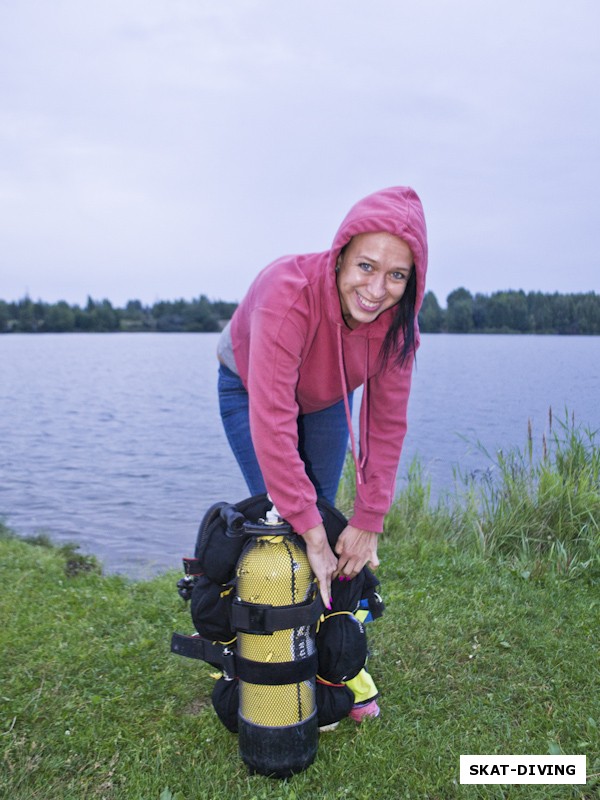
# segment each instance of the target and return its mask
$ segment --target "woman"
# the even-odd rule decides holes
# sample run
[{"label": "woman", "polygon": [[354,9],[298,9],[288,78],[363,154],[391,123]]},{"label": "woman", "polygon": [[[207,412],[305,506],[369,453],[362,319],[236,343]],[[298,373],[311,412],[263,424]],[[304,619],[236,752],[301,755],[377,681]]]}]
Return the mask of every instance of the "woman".
[{"label": "woman", "polygon": [[[395,479],[406,428],[407,407],[414,356],[419,343],[417,314],[423,300],[427,262],[426,226],[421,202],[413,190],[406,187],[393,187],[375,193],[355,204],[337,232],[331,249],[322,253],[283,257],[264,269],[256,278],[221,337],[218,351],[220,366],[219,389],[221,413],[227,437],[252,494],[268,491],[280,514],[305,541],[309,560],[326,606],[330,605],[332,579],[351,579],[368,563],[374,570],[378,565],[377,540],[394,495]],[[353,515],[332,552],[315,502],[319,494],[334,503],[350,436],[356,471],[356,498]],[[358,453],[351,424],[352,391],[363,384]]]}]

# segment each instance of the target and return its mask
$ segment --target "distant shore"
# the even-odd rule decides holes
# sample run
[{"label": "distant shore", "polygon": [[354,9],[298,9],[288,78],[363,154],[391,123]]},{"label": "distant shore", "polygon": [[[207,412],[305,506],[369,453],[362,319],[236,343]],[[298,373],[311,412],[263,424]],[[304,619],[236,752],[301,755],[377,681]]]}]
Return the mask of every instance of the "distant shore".
[{"label": "distant shore", "polygon": [[[447,295],[447,308],[441,308],[433,291],[426,292],[418,317],[421,333],[537,334],[544,335],[600,335],[600,296],[594,292],[570,294],[513,291],[500,291],[486,295],[459,288]],[[204,294],[192,300],[159,301],[147,306],[139,300],[131,300],[122,308],[115,308],[107,298],[99,301],[89,297],[85,306],[70,305],[65,300],[51,304],[40,300],[34,301],[27,296],[16,302],[0,301],[0,333],[139,332],[220,332],[234,313],[238,303],[219,300],[209,300]]]}]

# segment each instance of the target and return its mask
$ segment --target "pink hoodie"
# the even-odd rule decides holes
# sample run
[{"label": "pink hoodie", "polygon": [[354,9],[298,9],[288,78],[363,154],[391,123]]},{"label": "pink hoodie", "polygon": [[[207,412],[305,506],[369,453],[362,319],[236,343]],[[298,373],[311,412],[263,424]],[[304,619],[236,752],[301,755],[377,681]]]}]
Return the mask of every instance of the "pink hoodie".
[{"label": "pink hoodie", "polygon": [[408,187],[393,187],[375,193],[356,203],[341,224],[330,250],[322,253],[282,257],[260,272],[232,318],[231,332],[234,355],[239,374],[249,394],[251,434],[265,483],[277,509],[299,534],[321,523],[314,490],[298,451],[297,415],[321,410],[340,401],[356,388],[365,384],[360,414],[360,455],[358,459],[352,434],[353,452],[357,469],[357,494],[351,524],[366,531],[380,532],[393,499],[396,474],[407,425],[407,409],[413,363],[410,358],[401,370],[393,364],[393,356],[383,373],[378,362],[379,351],[395,310],[390,308],[371,323],[360,324],[352,331],[343,321],[336,281],[335,267],[340,250],[355,234],[385,231],[406,240],[413,253],[417,282],[416,313],[424,296],[427,261],[426,225],[418,194]]}]

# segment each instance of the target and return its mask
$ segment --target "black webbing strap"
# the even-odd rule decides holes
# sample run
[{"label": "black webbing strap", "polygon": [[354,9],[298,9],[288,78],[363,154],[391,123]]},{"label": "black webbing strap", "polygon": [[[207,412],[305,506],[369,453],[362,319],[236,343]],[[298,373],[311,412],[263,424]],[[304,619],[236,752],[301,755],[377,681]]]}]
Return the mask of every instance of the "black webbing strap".
[{"label": "black webbing strap", "polygon": [[296,683],[315,678],[318,665],[318,655],[316,652],[305,658],[295,661],[275,663],[271,662],[257,662],[242,657],[238,654],[236,658],[237,675],[240,679],[249,683],[264,685],[282,685]]},{"label": "black webbing strap", "polygon": [[233,629],[244,633],[261,634],[271,634],[276,631],[312,625],[317,622],[324,610],[322,599],[318,594],[314,600],[299,605],[273,606],[254,604],[248,603],[237,598],[232,602],[231,619]]},{"label": "black webbing strap", "polygon": [[365,599],[368,601],[368,606],[373,620],[380,618],[383,614],[385,610],[385,605],[380,595],[376,592],[372,590]]},{"label": "black webbing strap", "polygon": [[183,565],[184,571],[186,576],[194,576],[203,574],[203,570],[199,559],[189,557],[191,558],[183,558]]},{"label": "black webbing strap", "polygon": [[231,679],[237,677],[250,683],[262,685],[282,685],[301,682],[316,677],[318,664],[318,655],[316,651],[310,656],[295,661],[275,663],[271,662],[257,662],[240,656],[222,644],[209,641],[198,635],[190,636],[173,632],[171,642],[171,652],[187,657],[206,661],[220,666],[226,678]]},{"label": "black webbing strap", "polygon": [[219,664],[227,678],[235,678],[235,654],[226,646],[217,642],[212,642],[198,635],[190,636],[174,632],[171,638],[171,652],[186,657],[206,661],[212,664]]}]

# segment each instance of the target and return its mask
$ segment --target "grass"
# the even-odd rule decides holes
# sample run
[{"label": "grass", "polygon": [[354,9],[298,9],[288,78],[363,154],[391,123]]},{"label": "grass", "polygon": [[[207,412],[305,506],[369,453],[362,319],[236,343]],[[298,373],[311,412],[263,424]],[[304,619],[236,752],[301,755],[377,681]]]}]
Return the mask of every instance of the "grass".
[{"label": "grass", "polygon": [[[96,563],[67,549],[26,542],[4,530],[0,537],[0,649],[3,655],[0,667],[0,795],[16,800],[181,800],[194,797],[264,800],[413,798],[419,800],[494,798],[600,798],[600,597],[598,484],[592,487],[599,452],[593,438],[569,426],[559,429],[539,461],[511,453],[497,460],[492,480],[464,480],[453,497],[432,505],[427,484],[414,464],[410,481],[389,515],[380,548],[382,592],[388,608],[383,618],[368,628],[371,651],[370,668],[382,693],[382,717],[359,726],[345,719],[335,733],[322,735],[315,765],[286,782],[248,775],[237,753],[237,740],[218,721],[210,705],[211,667],[169,655],[170,631],[191,631],[189,612],[177,595],[174,572],[143,583],[100,574]],[[587,786],[461,786],[458,782],[460,754],[562,753],[587,755]]]},{"label": "grass", "polygon": [[[516,448],[506,453],[500,451],[493,456],[480,447],[489,464],[488,468],[471,474],[456,473],[456,490],[433,505],[430,499],[430,488],[421,473],[419,462],[414,462],[409,469],[407,487],[394,505],[386,522],[387,528],[402,536],[436,534],[462,549],[485,558],[493,557],[522,573],[539,575],[548,571],[568,578],[581,574],[600,575],[600,451],[598,433],[578,426],[567,416],[557,424],[550,409],[548,433],[542,433],[539,458],[534,457],[535,449],[531,424],[528,428],[528,441],[524,451]],[[348,476],[344,484],[344,501],[348,503]]]}]

